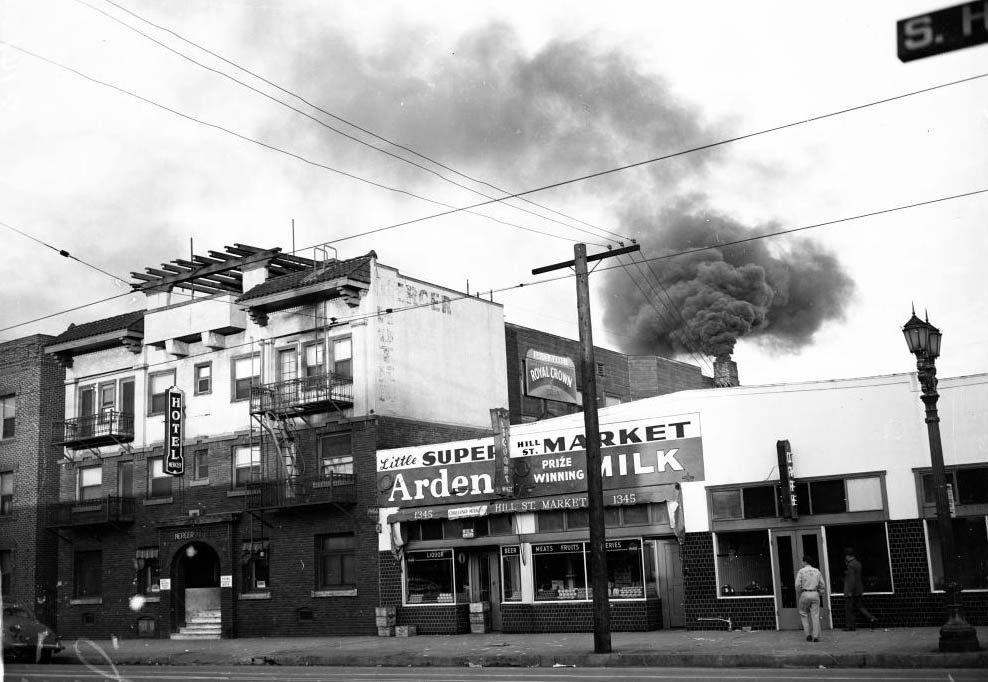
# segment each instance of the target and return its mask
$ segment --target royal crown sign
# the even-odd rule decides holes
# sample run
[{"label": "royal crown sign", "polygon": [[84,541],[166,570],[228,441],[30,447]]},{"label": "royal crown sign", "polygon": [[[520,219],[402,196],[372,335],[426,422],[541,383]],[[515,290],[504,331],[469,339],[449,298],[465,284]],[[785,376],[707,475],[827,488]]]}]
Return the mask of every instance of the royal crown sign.
[{"label": "royal crown sign", "polygon": [[576,377],[575,364],[572,359],[535,350],[530,348],[525,355],[525,388],[527,396],[575,404],[580,404],[576,386]]},{"label": "royal crown sign", "polygon": [[165,415],[165,452],[164,473],[174,476],[184,476],[183,440],[184,434],[184,395],[181,390],[173,387],[167,391],[167,409]]}]

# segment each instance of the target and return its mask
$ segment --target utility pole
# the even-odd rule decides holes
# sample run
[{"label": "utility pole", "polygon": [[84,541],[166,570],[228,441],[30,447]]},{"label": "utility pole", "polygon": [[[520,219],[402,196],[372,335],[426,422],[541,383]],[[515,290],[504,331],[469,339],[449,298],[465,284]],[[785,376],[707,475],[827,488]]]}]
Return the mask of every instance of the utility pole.
[{"label": "utility pole", "polygon": [[606,252],[588,257],[586,253],[586,245],[581,243],[574,246],[574,260],[534,269],[532,274],[539,274],[563,268],[574,267],[576,275],[578,324],[581,347],[581,362],[583,405],[585,430],[590,552],[590,564],[595,653],[611,653],[610,611],[605,544],[604,512],[595,364],[590,308],[587,262],[640,250],[640,246],[636,245]]}]

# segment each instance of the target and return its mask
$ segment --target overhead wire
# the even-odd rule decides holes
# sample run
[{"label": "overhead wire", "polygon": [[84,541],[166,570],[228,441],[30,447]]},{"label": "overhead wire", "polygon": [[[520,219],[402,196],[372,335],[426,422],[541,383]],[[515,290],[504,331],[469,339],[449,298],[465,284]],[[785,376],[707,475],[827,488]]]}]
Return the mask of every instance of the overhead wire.
[{"label": "overhead wire", "polygon": [[[97,84],[134,98],[194,123],[226,133],[244,141],[293,158],[308,164],[372,186],[450,209],[429,217],[435,217],[465,212],[508,226],[541,235],[571,242],[581,241],[502,220],[473,210],[474,206],[459,207],[397,187],[393,187],[311,159],[296,153],[237,132],[218,124],[203,120],[116,85],[89,75],[79,70],[43,56],[9,41],[0,40],[0,44],[8,46],[20,52]],[[483,202],[476,206],[485,206],[500,202],[500,198]],[[602,247],[607,244],[595,244]]]},{"label": "overhead wire", "polygon": [[[111,0],[103,0],[107,3],[160,31],[164,32],[245,73],[335,120],[376,139],[415,156],[477,184],[481,184],[504,194],[510,192],[486,181],[473,177],[407,146],[398,143],[338,115],[314,103],[305,97],[266,78],[246,67],[223,56],[169,28],[149,20],[140,14]],[[208,70],[223,76],[308,117],[347,138],[417,167],[455,185],[491,199],[495,198],[452,180],[433,170],[327,125],[323,122],[241,81],[226,73],[203,64],[163,43],[134,27],[82,0],[74,1],[96,11],[177,55]],[[520,196],[524,202],[568,219],[585,225],[620,240],[635,241],[632,238],[573,217]],[[509,207],[528,212],[541,218],[555,222],[596,237],[602,236],[522,208],[506,202]]]}]

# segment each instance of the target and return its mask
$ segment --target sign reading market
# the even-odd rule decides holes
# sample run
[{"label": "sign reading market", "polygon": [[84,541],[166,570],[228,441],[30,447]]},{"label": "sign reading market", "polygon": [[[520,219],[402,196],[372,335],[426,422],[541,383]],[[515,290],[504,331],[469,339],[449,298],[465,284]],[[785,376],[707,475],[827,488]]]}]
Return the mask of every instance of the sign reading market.
[{"label": "sign reading market", "polygon": [[[499,511],[489,507],[510,506],[499,500],[494,464],[497,454],[493,436],[482,439],[377,451],[378,503],[385,507],[416,507],[434,505],[473,505],[479,515]],[[699,414],[687,414],[650,419],[638,419],[601,425],[601,467],[605,494],[622,499],[646,498],[645,489],[680,482],[686,475],[692,480],[704,480]],[[519,427],[509,438],[510,460],[517,498],[557,497],[579,506],[586,498],[586,441],[582,426],[540,431],[535,425]],[[523,500],[509,505],[518,510],[526,508]]]}]

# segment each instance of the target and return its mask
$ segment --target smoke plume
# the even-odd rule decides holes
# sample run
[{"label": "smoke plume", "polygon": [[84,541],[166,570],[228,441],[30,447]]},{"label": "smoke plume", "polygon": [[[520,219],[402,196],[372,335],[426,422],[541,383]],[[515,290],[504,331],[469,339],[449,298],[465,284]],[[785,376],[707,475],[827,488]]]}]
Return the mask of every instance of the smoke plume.
[{"label": "smoke plume", "polygon": [[[855,286],[835,255],[809,239],[789,237],[784,240],[759,240],[655,261],[648,266],[666,293],[648,287],[641,272],[613,270],[607,278],[605,324],[621,336],[627,352],[642,354],[668,354],[698,352],[723,359],[731,355],[739,338],[747,337],[783,351],[795,351],[809,343],[824,321],[841,318]],[[626,212],[623,228],[638,236],[648,256],[657,256],[741,239],[779,229],[771,224],[750,227],[706,207],[703,197],[692,196],[678,199],[666,209],[650,213],[635,207]]]}]

